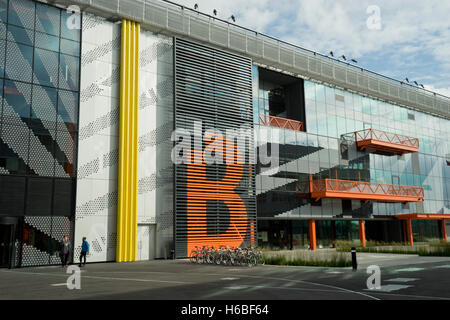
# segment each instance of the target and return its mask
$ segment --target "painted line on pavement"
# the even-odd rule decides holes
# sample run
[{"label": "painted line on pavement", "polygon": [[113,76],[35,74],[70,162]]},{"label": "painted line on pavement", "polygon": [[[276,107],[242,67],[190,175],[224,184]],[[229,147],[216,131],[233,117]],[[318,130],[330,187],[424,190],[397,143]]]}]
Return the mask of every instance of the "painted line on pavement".
[{"label": "painted line on pavement", "polygon": [[421,280],[417,278],[395,278],[393,279],[389,279],[384,281],[393,282],[400,282],[404,283],[414,281]]},{"label": "painted line on pavement", "polygon": [[401,285],[392,284],[388,285],[383,285],[379,288],[369,289],[364,289],[365,291],[378,292],[378,291],[385,292],[389,292],[396,291],[412,287],[411,285]]},{"label": "painted line on pavement", "polygon": [[410,268],[396,269],[392,271],[396,272],[415,272],[425,270],[424,268],[416,268],[412,267]]},{"label": "painted line on pavement", "polygon": [[[87,278],[90,279],[113,280],[122,281],[149,282],[169,283],[180,284],[192,284],[192,282],[173,281],[169,280],[161,280],[145,279],[123,278],[106,277],[94,276],[83,276],[83,279]],[[27,272],[1,271],[7,273],[5,272],[20,274],[36,275],[47,276],[54,276],[63,277],[67,278],[68,274],[59,274],[43,273]]]}]

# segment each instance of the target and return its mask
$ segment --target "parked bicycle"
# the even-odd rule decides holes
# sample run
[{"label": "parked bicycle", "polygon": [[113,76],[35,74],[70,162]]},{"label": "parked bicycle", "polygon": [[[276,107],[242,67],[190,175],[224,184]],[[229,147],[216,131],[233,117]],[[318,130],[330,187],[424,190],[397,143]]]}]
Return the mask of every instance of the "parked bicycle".
[{"label": "parked bicycle", "polygon": [[190,260],[192,263],[203,264],[230,265],[229,266],[245,265],[249,267],[255,266],[259,264],[264,264],[264,259],[261,250],[257,248],[236,248],[220,246],[219,248],[213,247],[196,247],[191,251]]}]

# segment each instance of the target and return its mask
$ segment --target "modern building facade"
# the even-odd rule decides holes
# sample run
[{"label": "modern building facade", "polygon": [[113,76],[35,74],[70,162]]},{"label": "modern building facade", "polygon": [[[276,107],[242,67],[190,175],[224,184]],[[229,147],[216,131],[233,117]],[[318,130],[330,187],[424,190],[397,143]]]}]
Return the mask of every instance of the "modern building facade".
[{"label": "modern building facade", "polygon": [[82,236],[91,243],[90,261],[129,261],[188,256],[195,246],[259,246],[277,249],[309,248],[314,250],[335,245],[336,241],[362,243],[369,241],[416,243],[446,240],[446,222],[450,217],[450,99],[327,57],[169,2],[129,0],[47,0],[0,0],[0,92],[1,96],[0,151],[0,266],[13,267],[59,264],[58,247],[63,235],[68,235],[73,245],[75,260],[80,251]]}]

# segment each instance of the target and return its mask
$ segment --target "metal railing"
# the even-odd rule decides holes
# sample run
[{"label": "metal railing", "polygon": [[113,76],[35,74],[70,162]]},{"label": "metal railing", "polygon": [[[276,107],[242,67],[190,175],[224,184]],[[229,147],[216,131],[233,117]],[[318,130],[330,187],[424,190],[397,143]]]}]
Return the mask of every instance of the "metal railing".
[{"label": "metal railing", "polygon": [[397,145],[410,147],[419,148],[419,139],[399,134],[386,132],[381,130],[375,129],[364,129],[366,130],[356,131],[355,134],[355,138],[356,142],[367,140],[376,140],[388,143]]},{"label": "metal railing", "polygon": [[278,127],[278,128],[294,130],[299,131],[304,131],[304,126],[303,122],[279,117],[272,116],[264,114],[260,114],[260,119],[262,124],[266,126]]},{"label": "metal railing", "polygon": [[337,192],[354,193],[364,195],[377,195],[394,197],[399,199],[392,198],[391,200],[401,200],[402,197],[412,197],[420,199],[424,199],[424,189],[421,187],[397,185],[385,184],[378,183],[357,181],[332,179],[311,180],[311,193],[328,192]]}]

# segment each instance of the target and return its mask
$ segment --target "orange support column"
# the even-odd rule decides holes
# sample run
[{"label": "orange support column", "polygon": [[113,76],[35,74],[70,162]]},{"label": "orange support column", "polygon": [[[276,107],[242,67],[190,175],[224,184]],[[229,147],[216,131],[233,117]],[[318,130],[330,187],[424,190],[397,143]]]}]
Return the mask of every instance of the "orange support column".
[{"label": "orange support column", "polygon": [[359,227],[360,243],[364,249],[366,246],[366,241],[365,228],[365,224],[364,220],[359,220]]},{"label": "orange support column", "polygon": [[409,242],[412,247],[414,246],[413,236],[412,227],[412,219],[407,219],[407,232],[408,240]]},{"label": "orange support column", "polygon": [[442,226],[443,240],[447,242],[448,241],[447,238],[446,225],[446,221],[444,218],[442,221]]},{"label": "orange support column", "polygon": [[309,220],[309,227],[310,245],[310,249],[314,251],[315,250],[317,249],[316,240],[316,228],[315,221],[316,220],[313,219]]}]

